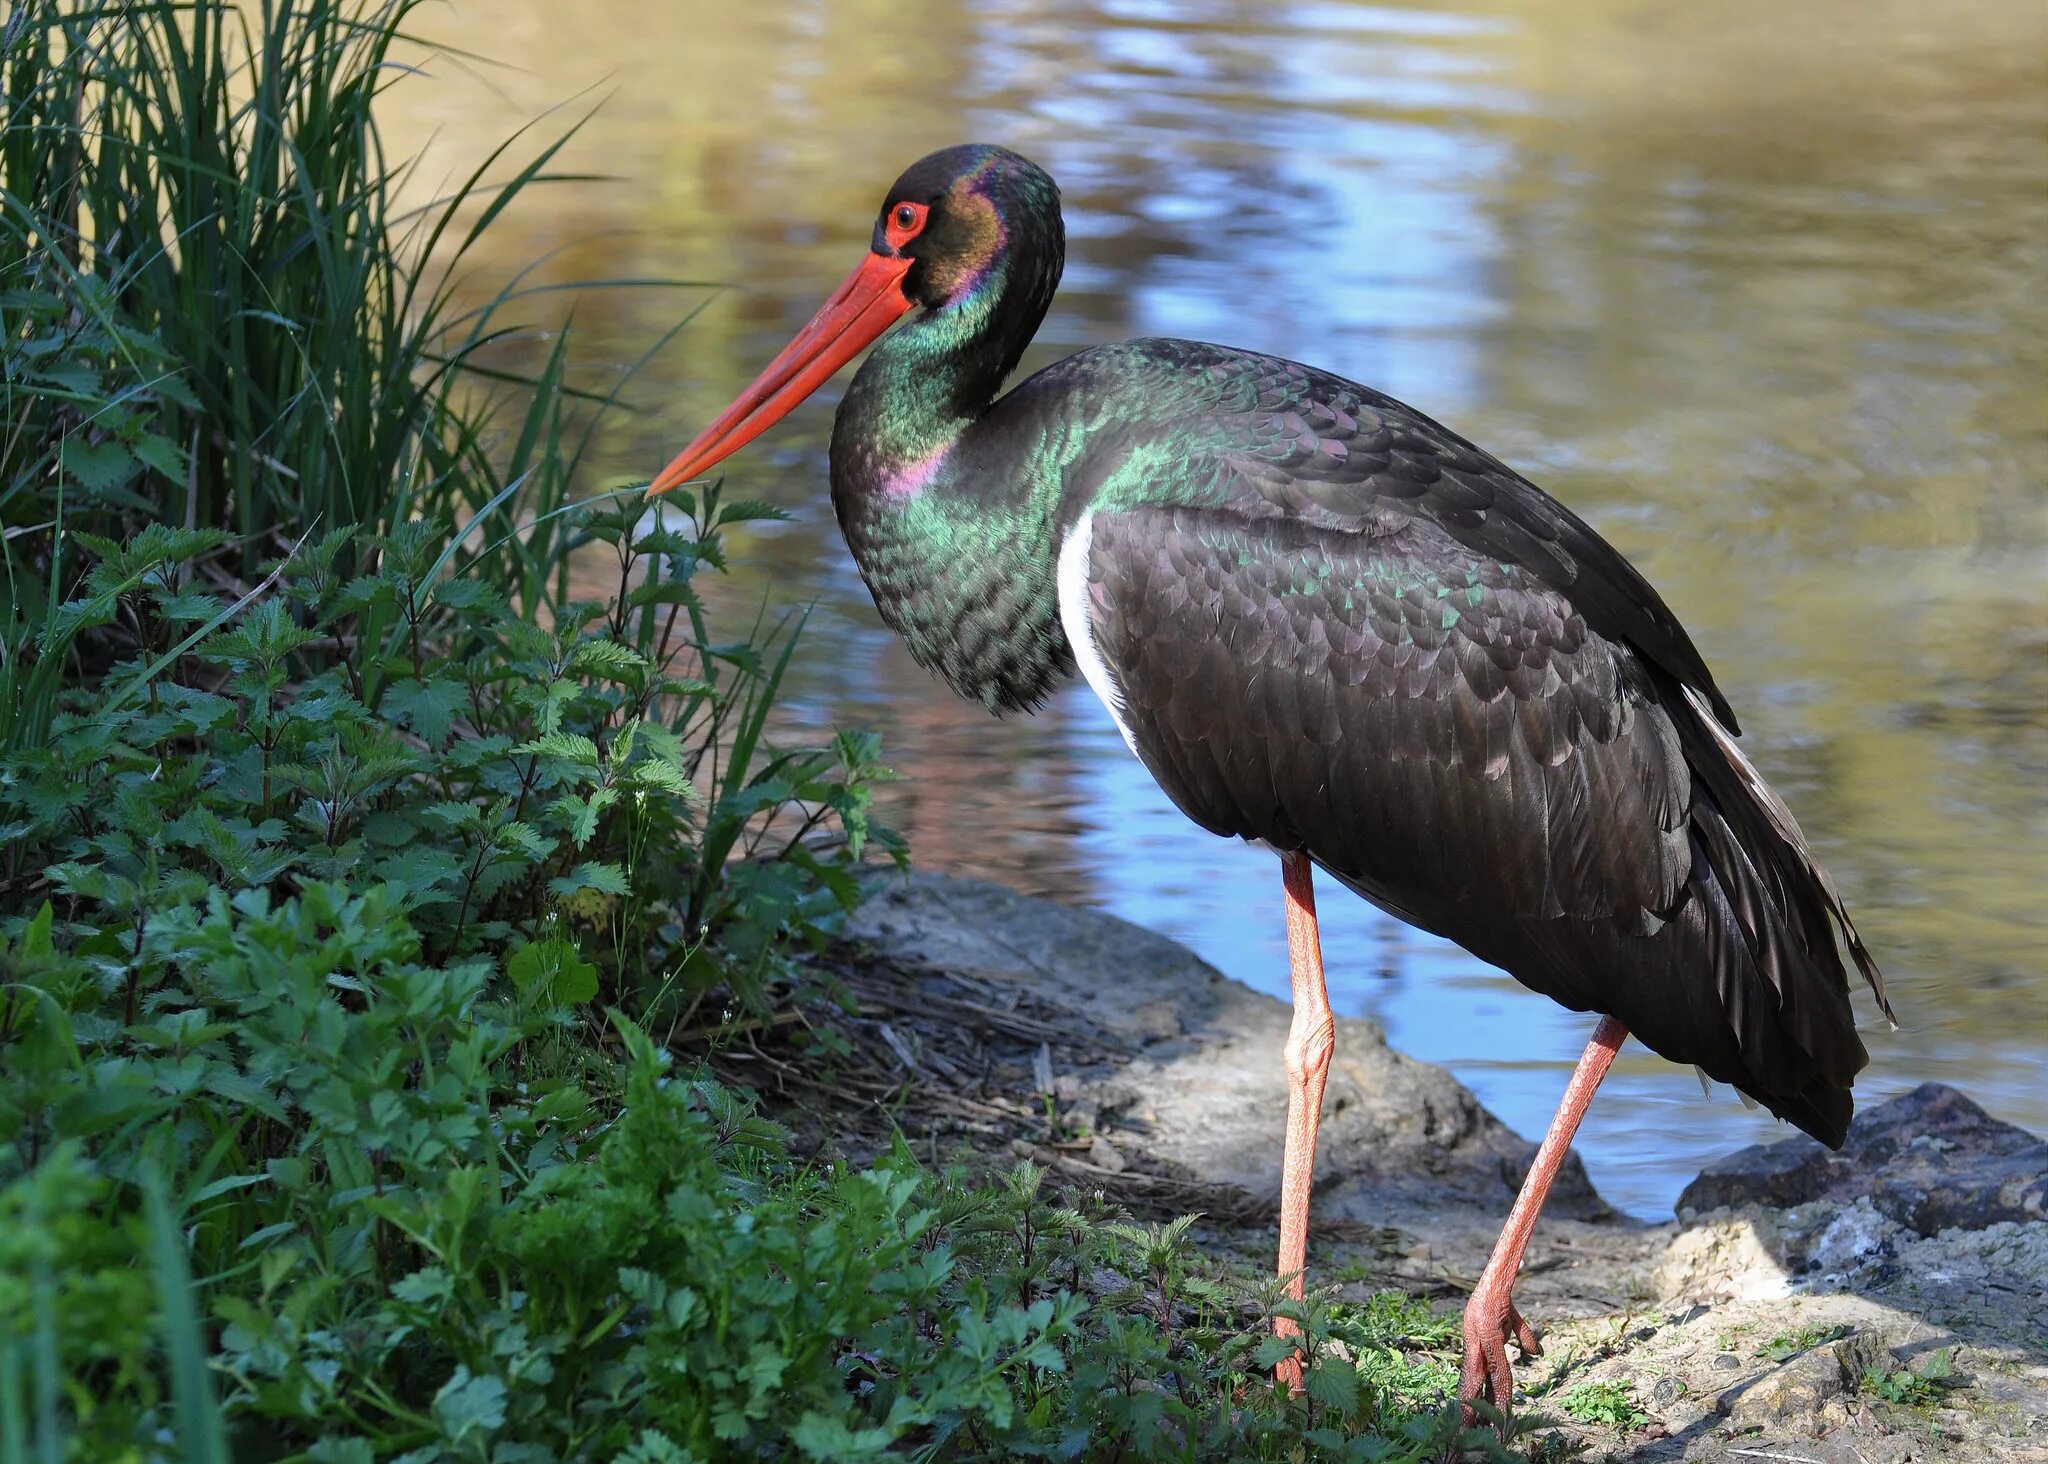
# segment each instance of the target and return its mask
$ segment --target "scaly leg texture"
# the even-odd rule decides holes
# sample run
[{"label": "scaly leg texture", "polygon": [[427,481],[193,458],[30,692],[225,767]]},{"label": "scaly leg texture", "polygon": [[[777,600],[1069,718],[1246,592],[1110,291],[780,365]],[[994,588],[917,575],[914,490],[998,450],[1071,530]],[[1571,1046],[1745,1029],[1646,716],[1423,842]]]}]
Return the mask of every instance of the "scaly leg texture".
[{"label": "scaly leg texture", "polygon": [[1512,1303],[1512,1289],[1539,1214],[1588,1105],[1627,1034],[1625,1027],[1613,1017],[1603,1017],[1578,1063],[1479,1282],[1463,1314],[1464,1358],[1460,1394],[1471,1422],[1470,1403],[1483,1398],[1500,1413],[1503,1439],[1514,1385],[1505,1343],[1511,1335],[1527,1356],[1540,1355],[1539,1339]]},{"label": "scaly leg texture", "polygon": [[[1304,853],[1282,854],[1291,973],[1293,1016],[1284,1055],[1289,1084],[1289,1103],[1283,1164],[1278,1277],[1289,1279],[1286,1292],[1295,1299],[1302,1298],[1308,1216],[1317,1132],[1329,1064],[1334,1046],[1334,1022],[1325,987],[1314,901],[1312,863]],[[1275,1379],[1298,1391],[1302,1384],[1299,1359],[1292,1356],[1275,1367]],[[1275,1335],[1292,1336],[1299,1330],[1293,1321],[1276,1318]]]}]

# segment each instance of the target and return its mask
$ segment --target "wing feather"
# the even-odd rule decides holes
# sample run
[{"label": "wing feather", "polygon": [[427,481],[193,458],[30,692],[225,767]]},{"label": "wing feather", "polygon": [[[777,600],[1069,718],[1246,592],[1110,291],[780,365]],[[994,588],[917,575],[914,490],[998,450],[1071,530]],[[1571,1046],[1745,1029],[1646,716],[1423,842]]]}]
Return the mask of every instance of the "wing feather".
[{"label": "wing feather", "polygon": [[[1642,576],[1576,514],[1513,469],[1417,409],[1360,385],[1291,361],[1181,340],[1144,339],[1085,352],[1049,367],[1012,393],[1026,404],[1041,396],[1095,396],[1096,385],[1142,390],[1148,405],[1145,433],[1166,432],[1181,455],[1180,502],[1206,494],[1248,516],[1282,516],[1355,534],[1373,534],[1413,520],[1438,526],[1476,557],[1516,566],[1547,587],[1564,593],[1594,632],[1631,647],[1683,686],[1696,689],[1728,731],[1739,731],[1734,715],[1685,630]],[[1077,474],[1080,501],[1094,507],[1134,486],[1113,481],[1128,462],[1134,424],[1110,424],[1097,434],[1098,448]]]},{"label": "wing feather", "polygon": [[[1683,886],[1687,764],[1669,725],[1627,704],[1618,669],[1630,653],[1591,633],[1555,593],[1513,567],[1492,564],[1451,586],[1438,567],[1458,546],[1421,525],[1370,542],[1288,518],[1252,526],[1228,511],[1142,508],[1093,516],[1090,633],[1113,675],[1137,747],[1181,807],[1207,828],[1293,847],[1305,826],[1331,826],[1316,855],[1342,875],[1392,890],[1426,868],[1459,898],[1506,897],[1511,914],[1596,916],[1671,905]],[[1189,755],[1200,745],[1217,771],[1190,776]]]},{"label": "wing feather", "polygon": [[1181,809],[1208,830],[1308,851],[1327,871],[1399,916],[1445,936],[1569,1005],[1614,1012],[1656,1050],[1734,1084],[1833,1143],[1847,1117],[1847,1081],[1864,1061],[1822,907],[1732,823],[1694,767],[1700,742],[1713,745],[1697,710],[1629,645],[1597,632],[1571,598],[1522,565],[1474,555],[1433,518],[1367,532],[1221,508],[1134,507],[1091,514],[1086,633],[1110,676],[1132,746]]}]

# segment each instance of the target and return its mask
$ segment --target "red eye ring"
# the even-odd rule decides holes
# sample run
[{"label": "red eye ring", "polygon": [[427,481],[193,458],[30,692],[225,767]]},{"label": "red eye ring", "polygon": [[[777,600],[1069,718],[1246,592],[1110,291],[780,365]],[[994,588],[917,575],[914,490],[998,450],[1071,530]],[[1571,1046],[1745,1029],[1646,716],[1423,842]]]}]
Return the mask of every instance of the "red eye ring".
[{"label": "red eye ring", "polygon": [[929,206],[905,201],[897,204],[889,212],[884,231],[885,238],[891,247],[900,247],[922,231],[928,219]]}]

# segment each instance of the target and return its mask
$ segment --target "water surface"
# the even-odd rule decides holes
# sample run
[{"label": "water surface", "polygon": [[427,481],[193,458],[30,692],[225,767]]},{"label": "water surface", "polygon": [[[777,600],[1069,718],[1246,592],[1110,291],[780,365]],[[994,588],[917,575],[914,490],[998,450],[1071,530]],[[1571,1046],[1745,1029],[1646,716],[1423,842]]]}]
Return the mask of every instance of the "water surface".
[{"label": "water surface", "polygon": [[[1928,5],[1890,0],[1374,4],[1191,0],[773,3],[470,0],[419,15],[422,32],[505,68],[439,60],[386,98],[393,147],[427,152],[423,184],[466,168],[507,126],[580,91],[560,120],[603,102],[561,164],[619,180],[560,184],[497,233],[479,278],[554,250],[553,273],[730,280],[633,393],[656,410],[609,433],[600,467],[644,480],[776,349],[864,249],[881,191],[909,160],[955,140],[998,140],[1036,157],[1063,185],[1071,255],[1061,295],[1025,366],[1130,334],[1184,334],[1298,357],[1390,391],[1492,448],[1579,509],[1649,575],[1689,627],[1745,722],[1747,748],[1800,815],[1888,972],[1904,1029],[1889,1034],[1866,999],[1866,1104],[1933,1077],[1958,1083],[2002,1116],[2048,1130],[2048,612],[2048,12],[2035,0]],[[791,713],[800,723],[876,725],[902,778],[888,801],[919,862],[1102,907],[1181,939],[1235,977],[1286,995],[1278,881],[1271,857],[1203,835],[1173,812],[1078,683],[1034,719],[992,720],[918,671],[877,621],[834,530],[823,490],[830,391],[731,466],[735,484],[796,514],[743,547],[746,603],[816,604]],[[1331,888],[1322,903],[1333,1002],[1382,1021],[1398,1047],[1450,1066],[1517,1130],[1539,1134],[1591,1024]],[[1782,1129],[1631,1046],[1586,1122],[1580,1145],[1603,1192],[1637,1214],[1660,1215],[1704,1160]],[[575,314],[593,381],[637,357],[704,292],[586,296]]]}]

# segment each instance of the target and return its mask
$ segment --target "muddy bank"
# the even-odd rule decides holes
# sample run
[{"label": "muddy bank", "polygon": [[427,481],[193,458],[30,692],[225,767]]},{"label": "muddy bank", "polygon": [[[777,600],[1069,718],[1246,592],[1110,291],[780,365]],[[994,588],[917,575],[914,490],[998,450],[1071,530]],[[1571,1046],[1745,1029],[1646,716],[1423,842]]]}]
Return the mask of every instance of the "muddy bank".
[{"label": "muddy bank", "polygon": [[[1518,1368],[1524,1410],[1557,1418],[1546,1457],[1905,1464],[1909,1461],[2048,1461],[2048,1144],[1984,1114],[1955,1091],[1932,1085],[1864,1113],[1841,1156],[1800,1137],[1746,1151],[1712,1167],[1687,1190],[1676,1222],[1644,1226],[1609,1209],[1574,1159],[1537,1232],[1517,1299],[1546,1335],[1545,1355]],[[1145,1209],[1203,1212],[1206,1244],[1255,1267],[1272,1241],[1286,1090],[1279,1056],[1290,1016],[1284,1005],[1225,978],[1171,941],[1109,917],[1019,896],[998,886],[922,874],[882,879],[854,924],[841,969],[861,1006],[853,1029],[885,1072],[839,1076],[831,1092],[806,1090],[803,1069],[761,1046],[744,1077],[818,1119],[821,1139],[853,1148],[897,1122],[938,1154],[960,1141],[988,1154],[1028,1156]],[[1533,1152],[1445,1071],[1393,1052],[1375,1023],[1340,1017],[1318,1155],[1310,1272],[1364,1294],[1391,1284],[1454,1308],[1476,1278]]]}]

